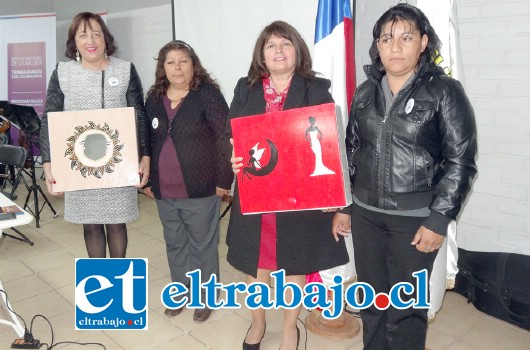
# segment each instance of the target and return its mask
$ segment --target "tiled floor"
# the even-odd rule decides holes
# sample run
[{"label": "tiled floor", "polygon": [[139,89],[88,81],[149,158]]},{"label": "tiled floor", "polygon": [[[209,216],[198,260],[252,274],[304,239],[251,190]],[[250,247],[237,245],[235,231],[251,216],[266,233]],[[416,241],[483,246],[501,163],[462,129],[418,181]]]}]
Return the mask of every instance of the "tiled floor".
[{"label": "tiled floor", "polygon": [[[44,315],[51,323],[55,342],[70,341],[103,343],[108,350],[117,349],[182,349],[187,350],[210,349],[241,349],[241,344],[250,322],[249,312],[245,309],[216,311],[205,324],[195,324],[192,319],[192,311],[186,310],[176,318],[168,319],[163,314],[164,309],[160,301],[160,290],[170,281],[161,226],[158,218],[154,201],[139,195],[141,218],[128,226],[129,236],[128,257],[143,257],[149,259],[149,331],[74,331],[74,257],[87,257],[80,226],[66,223],[62,217],[62,199],[51,198],[53,205],[59,212],[59,217],[54,219],[48,206],[42,212],[41,226],[38,230],[33,223],[19,228],[36,243],[33,247],[7,237],[0,239],[0,276],[15,311],[21,315],[29,325],[35,314]],[[448,292],[442,309],[433,323],[429,326],[427,345],[430,349],[470,350],[475,349],[530,349],[530,332],[488,316],[478,311],[461,296],[452,292]],[[334,349],[362,349],[362,341],[360,336],[345,340],[331,340],[309,333],[307,337],[307,349],[312,350]],[[261,349],[278,349],[282,315],[281,311],[270,311],[267,316],[267,330]],[[222,282],[242,281],[242,274],[232,268],[226,261],[227,248],[225,242],[227,216],[221,223],[220,261]],[[33,323],[33,336],[43,342],[50,344],[52,335],[49,324],[38,316]],[[8,349],[17,336],[13,329],[0,323],[0,350]],[[76,345],[65,345],[56,348],[78,349]],[[18,191],[19,197],[25,197],[25,190],[21,187]],[[302,329],[301,350],[306,332]],[[303,310],[300,318],[304,320],[308,312]],[[6,318],[5,311],[0,311],[0,317]],[[98,349],[102,347],[90,346],[83,348]]]}]

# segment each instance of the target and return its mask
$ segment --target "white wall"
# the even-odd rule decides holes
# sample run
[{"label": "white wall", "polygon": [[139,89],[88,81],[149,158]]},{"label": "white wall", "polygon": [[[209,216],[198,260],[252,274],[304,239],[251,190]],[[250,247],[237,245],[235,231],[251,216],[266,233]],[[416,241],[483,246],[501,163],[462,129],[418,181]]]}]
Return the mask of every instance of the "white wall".
[{"label": "white wall", "polygon": [[297,29],[312,53],[318,0],[269,0],[265,2],[261,0],[204,0],[200,1],[175,0],[175,33],[176,39],[184,40],[193,47],[205,68],[218,80],[222,91],[229,104],[232,99],[234,88],[239,78],[247,75],[250,65],[255,42],[263,28],[276,20],[286,21]]},{"label": "white wall", "polygon": [[[458,12],[461,45],[467,93],[474,107],[477,121],[479,154],[478,161],[478,175],[467,203],[460,217],[458,228],[458,242],[461,247],[472,250],[489,251],[507,251],[530,255],[530,26],[527,21],[530,10],[530,2],[523,0],[500,1],[490,0],[456,0]],[[357,0],[356,41],[357,78],[359,83],[366,80],[360,66],[370,62],[368,51],[371,41],[371,31],[375,22],[383,12],[398,2],[385,0],[377,1]]]},{"label": "white wall", "polygon": [[467,88],[476,113],[479,139],[479,176],[461,221],[460,230],[460,240],[463,245],[479,250],[498,250],[518,252],[530,255],[530,26],[527,21],[530,10],[530,2],[523,0],[502,1],[486,0],[462,0],[458,2],[461,40]]},{"label": "white wall", "polygon": [[52,4],[52,0],[2,0],[0,4],[0,15],[14,15],[36,13],[48,13],[55,12]]},{"label": "white wall", "polygon": [[123,12],[109,13],[107,23],[119,46],[119,50],[115,56],[127,60],[132,61],[135,65],[140,76],[145,93],[155,81],[156,58],[161,47],[173,39],[172,31],[171,10],[171,4],[156,7],[144,8]]},{"label": "white wall", "polygon": [[6,0],[9,2],[21,1],[30,2],[38,2],[47,1],[52,3],[54,11],[57,12],[58,20],[71,20],[77,13],[86,11],[91,12],[105,12],[114,13],[136,9],[161,6],[162,5],[171,5],[171,0],[117,0],[112,1],[106,0],[92,0],[88,1],[84,0]]}]

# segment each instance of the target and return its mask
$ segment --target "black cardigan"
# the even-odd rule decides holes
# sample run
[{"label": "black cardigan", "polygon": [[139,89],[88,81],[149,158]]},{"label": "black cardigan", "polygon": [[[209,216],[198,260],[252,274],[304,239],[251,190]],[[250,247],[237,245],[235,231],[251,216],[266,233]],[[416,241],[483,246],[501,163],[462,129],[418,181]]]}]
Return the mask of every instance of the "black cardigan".
[{"label": "black cardigan", "polygon": [[[327,269],[347,263],[349,259],[343,237],[336,243],[332,234],[332,225],[333,213],[324,213],[320,210],[309,210],[307,211],[283,212],[276,214],[277,224],[277,261],[278,269],[285,268],[287,275],[295,275],[306,274]],[[228,254],[227,259],[234,267],[256,278],[259,252],[261,225],[261,215],[257,214],[249,215],[242,215],[239,202],[239,195],[236,181],[236,187],[227,235]],[[332,96],[329,92],[330,84],[329,80],[319,78],[311,79],[305,79],[296,73],[292,79],[290,87],[284,105],[284,110],[333,102]],[[241,78],[234,91],[234,95],[229,114],[229,119],[245,116],[265,113],[265,100],[261,82],[252,88],[248,84],[246,78]],[[227,135],[231,135],[230,126],[227,122]]]},{"label": "black cardigan", "polygon": [[[233,175],[229,158],[224,157],[220,150],[230,146],[229,141],[225,136],[224,131],[228,110],[228,106],[220,90],[210,84],[203,82],[197,91],[190,90],[178,110],[172,124],[170,133],[182,171],[185,185],[189,198],[202,198],[214,195],[217,187],[230,190],[233,180]],[[151,159],[150,182],[154,194],[157,199],[161,199],[159,183],[159,162],[164,160],[159,159],[160,154],[168,133],[169,121],[162,99],[157,99],[151,93],[146,100],[146,108],[150,126],[152,155]]]}]

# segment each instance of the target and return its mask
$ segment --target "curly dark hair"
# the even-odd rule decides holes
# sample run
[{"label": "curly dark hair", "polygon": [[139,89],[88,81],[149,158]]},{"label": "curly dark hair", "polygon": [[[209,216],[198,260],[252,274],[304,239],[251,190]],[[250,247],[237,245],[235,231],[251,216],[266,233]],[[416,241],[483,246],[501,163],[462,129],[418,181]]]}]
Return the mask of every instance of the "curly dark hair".
[{"label": "curly dark hair", "polygon": [[169,80],[167,79],[164,67],[164,63],[169,52],[174,50],[178,50],[186,52],[192,60],[193,68],[193,77],[190,83],[189,89],[197,91],[203,81],[204,82],[211,84],[218,89],[220,89],[218,84],[210,75],[202,65],[199,58],[191,46],[185,42],[180,40],[173,40],[162,47],[159,52],[158,57],[154,59],[157,61],[155,73],[155,82],[149,90],[148,95],[152,94],[157,99],[158,99],[165,95],[169,86]]},{"label": "curly dark hair", "polygon": [[112,55],[118,48],[113,36],[110,32],[108,28],[102,18],[97,14],[89,12],[83,12],[76,15],[73,19],[69,28],[67,38],[65,55],[67,58],[74,59],[76,58],[76,53],[77,49],[75,41],[75,37],[76,33],[80,26],[84,26],[85,29],[87,25],[91,30],[93,29],[91,25],[90,20],[96,21],[100,26],[102,30],[104,36],[106,48],[107,55]]},{"label": "curly dark hair", "polygon": [[393,27],[396,22],[402,21],[407,22],[414,27],[420,32],[420,36],[427,35],[428,41],[426,48],[421,54],[417,65],[420,66],[433,61],[441,47],[441,43],[437,34],[424,13],[419,9],[407,3],[401,3],[392,7],[381,16],[373,27],[373,41],[369,51],[373,66],[381,73],[385,72],[378,50],[377,44],[384,26],[391,21]]},{"label": "curly dark hair", "polygon": [[296,29],[289,24],[283,21],[274,21],[263,29],[258,38],[255,45],[252,58],[252,62],[247,77],[250,87],[262,81],[260,80],[269,73],[265,65],[263,50],[268,39],[273,35],[290,40],[293,44],[296,54],[296,64],[295,71],[307,78],[313,78],[317,75],[312,69],[312,61],[308,47],[304,40]]}]

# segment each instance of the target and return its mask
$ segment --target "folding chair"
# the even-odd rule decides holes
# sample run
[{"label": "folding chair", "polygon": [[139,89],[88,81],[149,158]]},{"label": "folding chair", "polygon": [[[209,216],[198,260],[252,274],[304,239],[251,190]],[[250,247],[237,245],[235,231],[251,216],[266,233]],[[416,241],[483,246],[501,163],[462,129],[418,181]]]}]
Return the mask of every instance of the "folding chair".
[{"label": "folding chair", "polygon": [[[27,152],[25,148],[19,146],[7,145],[0,145],[0,163],[4,164],[7,168],[12,166],[16,169],[15,174],[13,179],[7,174],[0,174],[0,177],[4,178],[12,183],[12,187],[11,192],[7,197],[11,199],[20,181],[22,181],[28,186],[23,176],[23,170],[26,162]],[[5,187],[6,180],[4,181],[3,189]]]},{"label": "folding chair", "polygon": [[[12,179],[12,187],[11,192],[8,198],[12,198],[15,191],[20,181],[24,182],[27,188],[29,188],[27,183],[23,176],[24,165],[25,165],[27,153],[25,148],[19,146],[7,145],[0,145],[0,163],[6,165],[6,169],[10,166],[14,166],[16,170],[14,179]],[[21,238],[13,236],[2,231],[2,236],[8,236],[12,238],[26,242],[31,245],[35,244],[18,230],[12,227],[10,229],[17,233]],[[0,174],[0,176],[5,178],[4,185],[5,187],[5,182],[11,177],[6,174]]]}]

